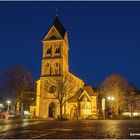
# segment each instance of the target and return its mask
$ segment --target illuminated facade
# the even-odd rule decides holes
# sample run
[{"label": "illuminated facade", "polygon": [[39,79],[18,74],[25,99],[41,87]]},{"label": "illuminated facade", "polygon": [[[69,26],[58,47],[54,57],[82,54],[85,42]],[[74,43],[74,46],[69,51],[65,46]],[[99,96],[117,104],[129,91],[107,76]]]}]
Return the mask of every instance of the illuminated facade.
[{"label": "illuminated facade", "polygon": [[[68,53],[69,49],[68,38],[67,32],[59,20],[57,16],[56,17],[51,27],[47,33],[46,34],[42,42],[43,42],[42,66],[41,71],[41,76],[39,80],[37,80],[36,105],[37,106],[30,106],[30,113],[34,116],[41,118],[58,118],[60,115],[60,104],[58,99],[54,96],[56,92],[54,88],[58,86],[54,84],[55,79],[59,79],[62,78],[62,79],[67,76],[72,77],[70,78],[74,80],[74,85],[73,90],[69,90],[68,95],[73,94],[74,96],[68,100],[66,102],[63,107],[62,114],[66,117],[70,119],[90,116],[93,117],[97,117],[97,93],[89,86],[84,86],[84,81],[69,72]],[[48,84],[48,80],[49,82],[51,84]]]}]

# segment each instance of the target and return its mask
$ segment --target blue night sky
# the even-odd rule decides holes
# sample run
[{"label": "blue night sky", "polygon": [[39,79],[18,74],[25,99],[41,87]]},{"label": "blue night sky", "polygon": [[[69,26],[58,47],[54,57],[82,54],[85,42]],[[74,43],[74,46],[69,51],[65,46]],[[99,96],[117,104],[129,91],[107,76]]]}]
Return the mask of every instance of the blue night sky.
[{"label": "blue night sky", "polygon": [[86,83],[95,87],[99,86],[103,81],[105,77],[110,75],[113,73],[118,73],[122,75],[131,83],[134,83],[140,90],[140,75],[139,77],[140,69],[140,2],[0,2],[0,74],[6,68],[10,67],[14,64],[21,64],[32,73],[34,79],[38,79],[40,75],[41,68],[42,46],[41,42],[46,32],[47,32],[55,17],[55,9],[59,7],[59,18],[62,23],[68,32],[70,52],[69,59],[70,71],[79,77],[83,79]]}]

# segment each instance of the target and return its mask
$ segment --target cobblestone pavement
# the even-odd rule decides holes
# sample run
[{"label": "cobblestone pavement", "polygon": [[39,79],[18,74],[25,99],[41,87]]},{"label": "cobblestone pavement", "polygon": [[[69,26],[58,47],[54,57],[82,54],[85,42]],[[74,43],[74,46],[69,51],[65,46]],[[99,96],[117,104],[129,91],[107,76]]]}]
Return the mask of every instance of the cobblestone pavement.
[{"label": "cobblestone pavement", "polygon": [[[140,120],[96,120],[70,121],[55,121],[51,120],[53,121],[41,121],[33,125],[28,125],[14,129],[3,132],[0,133],[0,138],[5,139],[13,138],[13,139],[17,138],[30,139],[56,139],[54,138],[61,139],[105,139],[103,138],[110,139],[136,139],[136,138],[140,139]],[[16,124],[10,124],[12,125],[10,126],[14,125]]]}]

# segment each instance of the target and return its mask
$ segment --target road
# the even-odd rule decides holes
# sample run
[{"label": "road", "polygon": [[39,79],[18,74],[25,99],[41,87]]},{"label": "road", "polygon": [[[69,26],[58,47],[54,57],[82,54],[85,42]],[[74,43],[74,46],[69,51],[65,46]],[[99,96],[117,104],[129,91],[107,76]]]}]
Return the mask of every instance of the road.
[{"label": "road", "polygon": [[69,121],[57,121],[49,120],[51,121],[45,120],[25,120],[23,121],[11,121],[11,123],[7,123],[7,124],[4,123],[0,126],[7,127],[8,124],[9,129],[5,130],[6,131],[1,131],[0,136],[1,139],[11,139],[9,138],[16,139],[44,139],[56,139],[54,138],[61,139],[105,139],[103,138],[110,139],[136,139],[136,138],[140,139],[140,120],[89,120],[75,121],[77,120]]}]

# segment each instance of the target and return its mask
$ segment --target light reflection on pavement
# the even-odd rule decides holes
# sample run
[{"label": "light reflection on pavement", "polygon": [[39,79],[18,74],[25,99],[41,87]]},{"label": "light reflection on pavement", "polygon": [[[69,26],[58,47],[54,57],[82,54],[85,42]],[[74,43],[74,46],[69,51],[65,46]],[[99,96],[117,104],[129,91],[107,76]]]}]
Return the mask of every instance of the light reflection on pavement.
[{"label": "light reflection on pavement", "polygon": [[5,131],[18,128],[23,127],[30,125],[34,125],[42,122],[41,120],[41,122],[38,120],[32,120],[24,119],[20,120],[22,119],[18,120],[11,120],[1,119],[0,122],[0,133]]},{"label": "light reflection on pavement", "polygon": [[[5,130],[7,129],[8,131],[1,132],[0,137],[0,138],[5,139],[39,139],[89,139],[105,139],[103,138],[110,139],[135,139],[140,138],[140,136],[134,136],[135,133],[140,135],[140,120],[94,120],[64,121],[52,121],[46,120],[38,121],[40,120],[33,121],[25,120],[18,124],[8,124],[4,126],[4,124],[2,129]],[[13,129],[14,126],[15,129]]]}]

